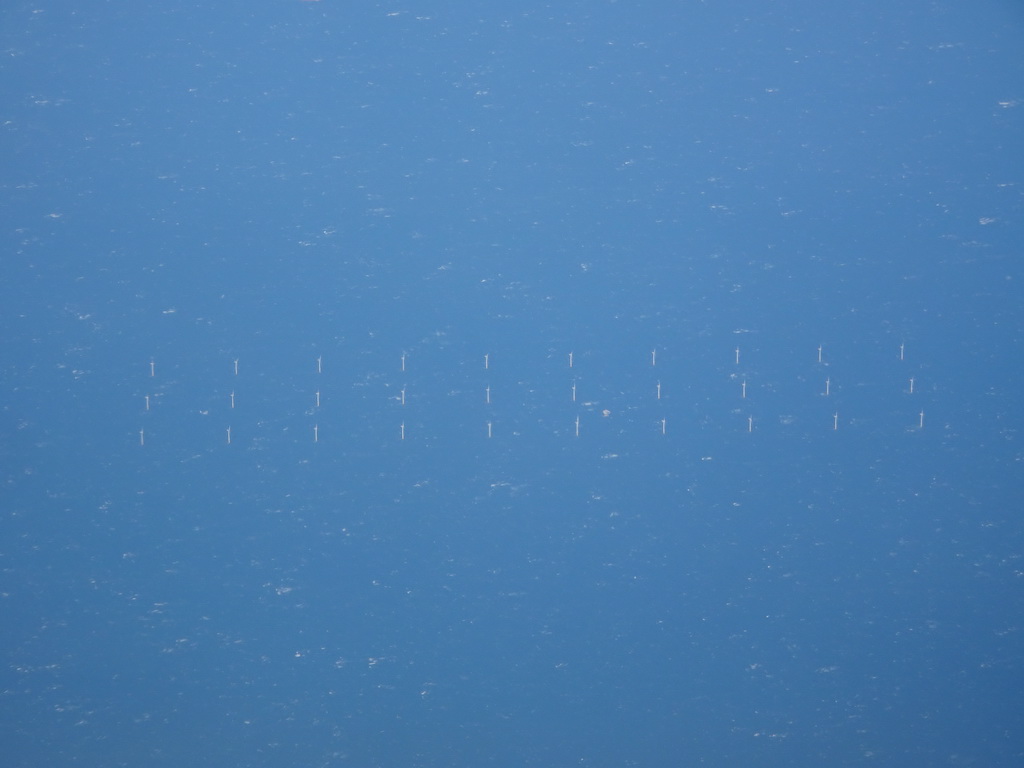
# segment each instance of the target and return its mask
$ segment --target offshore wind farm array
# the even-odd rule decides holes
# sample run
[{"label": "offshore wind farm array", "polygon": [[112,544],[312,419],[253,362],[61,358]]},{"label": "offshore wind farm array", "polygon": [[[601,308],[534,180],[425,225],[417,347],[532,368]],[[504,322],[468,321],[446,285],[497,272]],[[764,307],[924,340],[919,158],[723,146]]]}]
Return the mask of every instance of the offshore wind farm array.
[{"label": "offshore wind farm array", "polygon": [[861,370],[842,365],[826,344],[807,345],[801,362],[798,352],[774,361],[756,348],[749,356],[741,345],[718,350],[718,361],[709,365],[707,356],[674,358],[658,346],[625,354],[620,350],[545,350],[533,357],[485,351],[476,354],[396,351],[389,367],[385,356],[321,351],[286,370],[279,360],[225,356],[218,370],[212,370],[154,356],[139,366],[137,443],[142,448],[165,439],[165,433],[177,433],[173,440],[195,439],[194,449],[217,445],[265,447],[277,440],[346,446],[424,441],[525,438],[541,434],[583,440],[592,434],[631,434],[665,438],[717,430],[732,433],[786,433],[805,435],[868,428],[911,433],[925,429],[928,387],[921,385],[922,366],[911,362],[906,343],[886,347],[875,345],[873,358],[858,357]]}]

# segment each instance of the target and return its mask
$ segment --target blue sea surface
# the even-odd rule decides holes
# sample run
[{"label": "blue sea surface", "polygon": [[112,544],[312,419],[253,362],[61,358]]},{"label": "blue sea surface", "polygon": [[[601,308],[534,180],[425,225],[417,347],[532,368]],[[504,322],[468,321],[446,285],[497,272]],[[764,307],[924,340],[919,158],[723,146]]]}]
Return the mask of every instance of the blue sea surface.
[{"label": "blue sea surface", "polygon": [[351,3],[327,0],[12,3],[1,9],[4,169],[0,197],[0,767],[285,768],[1019,766],[1024,758],[1024,464],[1020,447],[1024,253],[1024,12],[1012,1],[847,4],[694,0]]}]

